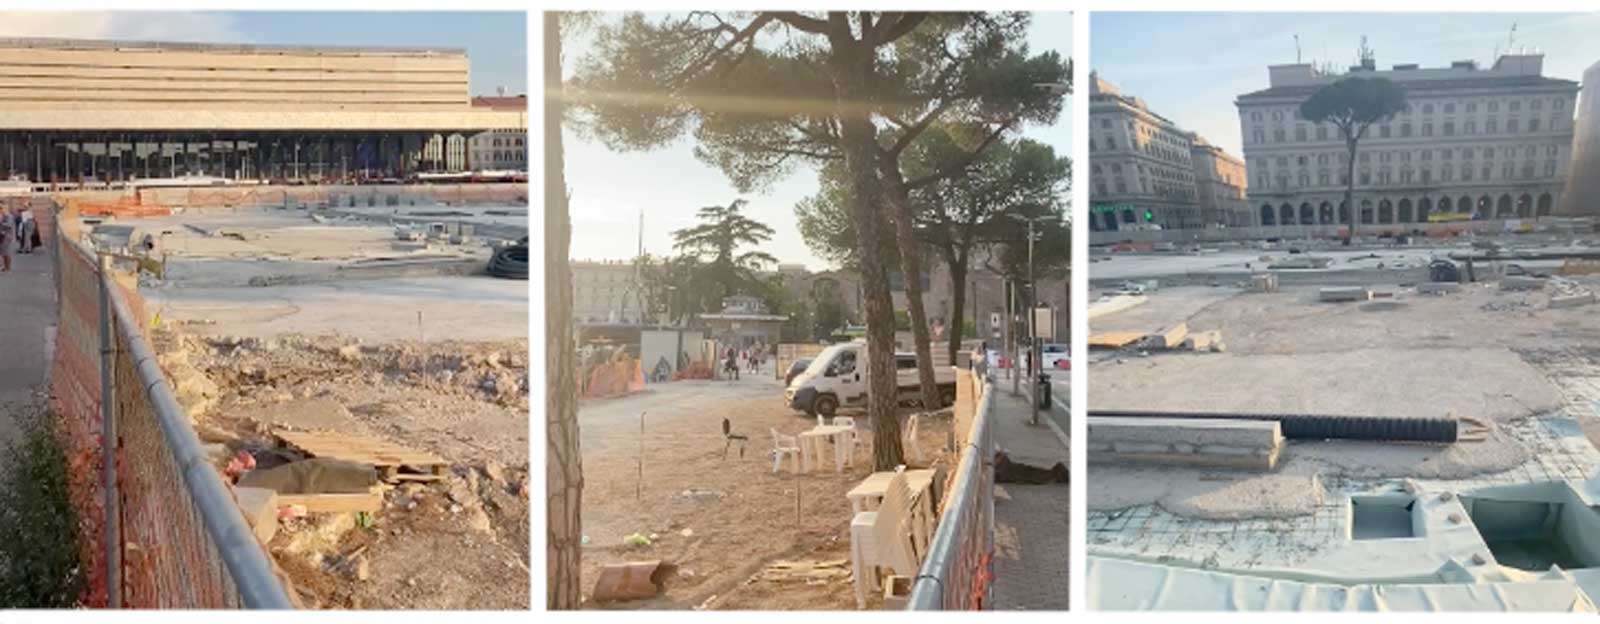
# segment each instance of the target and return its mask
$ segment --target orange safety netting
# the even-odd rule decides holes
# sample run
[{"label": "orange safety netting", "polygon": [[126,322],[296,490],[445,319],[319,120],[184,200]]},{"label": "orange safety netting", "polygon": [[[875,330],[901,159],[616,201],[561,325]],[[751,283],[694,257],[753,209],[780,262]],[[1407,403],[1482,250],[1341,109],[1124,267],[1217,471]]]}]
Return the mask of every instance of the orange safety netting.
[{"label": "orange safety netting", "polygon": [[671,380],[678,381],[690,379],[712,379],[714,375],[712,368],[707,364],[703,362],[693,362],[673,373]]},{"label": "orange safety netting", "polygon": [[65,200],[69,211],[82,216],[103,217],[139,217],[166,216],[172,214],[170,207],[151,204],[142,204],[137,197],[123,197],[113,201],[91,201],[83,199],[69,198]]},{"label": "orange safety netting", "polygon": [[632,358],[623,360],[596,365],[590,370],[583,392],[583,398],[597,398],[615,396],[645,390],[645,383],[641,363]]}]

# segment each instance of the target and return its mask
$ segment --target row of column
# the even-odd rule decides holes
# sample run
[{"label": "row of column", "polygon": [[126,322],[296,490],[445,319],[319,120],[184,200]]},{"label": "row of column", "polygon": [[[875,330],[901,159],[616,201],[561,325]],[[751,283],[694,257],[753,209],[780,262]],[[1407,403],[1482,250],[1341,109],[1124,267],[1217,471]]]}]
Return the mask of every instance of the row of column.
[{"label": "row of column", "polygon": [[327,182],[379,178],[403,178],[418,172],[457,172],[466,170],[466,137],[462,134],[369,132],[323,133],[275,132],[243,133],[185,132],[0,132],[0,179],[27,179],[37,182],[70,183],[192,176],[290,181]]}]

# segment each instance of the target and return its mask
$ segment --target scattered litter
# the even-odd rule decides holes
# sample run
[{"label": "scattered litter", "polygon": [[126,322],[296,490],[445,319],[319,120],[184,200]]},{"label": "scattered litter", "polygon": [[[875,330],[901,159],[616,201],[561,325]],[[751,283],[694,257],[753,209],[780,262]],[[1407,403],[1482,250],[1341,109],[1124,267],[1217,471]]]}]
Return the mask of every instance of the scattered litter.
[{"label": "scattered litter", "polygon": [[652,542],[647,536],[639,533],[635,533],[623,538],[624,544],[631,546],[650,546]]},{"label": "scattered litter", "polygon": [[746,581],[746,585],[757,582],[778,582],[801,581],[809,585],[848,580],[851,573],[848,559],[839,559],[826,561],[789,561],[783,560],[772,562]]},{"label": "scattered litter", "polygon": [[664,590],[666,579],[676,574],[677,565],[657,560],[604,565],[599,571],[592,597],[595,602],[610,602],[643,599],[655,596]]},{"label": "scattered litter", "polygon": [[682,537],[687,538],[694,536],[694,531],[689,528],[685,528],[679,532]]}]

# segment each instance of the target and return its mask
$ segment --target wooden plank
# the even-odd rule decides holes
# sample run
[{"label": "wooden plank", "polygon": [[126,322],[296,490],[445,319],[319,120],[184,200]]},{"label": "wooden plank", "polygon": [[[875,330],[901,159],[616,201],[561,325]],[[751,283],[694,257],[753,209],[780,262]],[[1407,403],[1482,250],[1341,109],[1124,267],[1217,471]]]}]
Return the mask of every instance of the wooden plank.
[{"label": "wooden plank", "polygon": [[1145,334],[1137,332],[1108,332],[1097,334],[1092,334],[1088,340],[1088,346],[1092,348],[1119,348],[1124,347],[1144,337]]},{"label": "wooden plank", "polygon": [[381,467],[407,465],[423,467],[448,464],[448,461],[433,454],[408,448],[382,440],[366,437],[319,433],[281,431],[276,436],[287,445],[299,448],[311,456],[332,458],[370,464]]},{"label": "wooden plank", "polygon": [[277,494],[277,502],[278,506],[301,505],[309,512],[316,513],[336,513],[359,512],[376,513],[381,509],[383,498],[381,491],[356,494]]}]

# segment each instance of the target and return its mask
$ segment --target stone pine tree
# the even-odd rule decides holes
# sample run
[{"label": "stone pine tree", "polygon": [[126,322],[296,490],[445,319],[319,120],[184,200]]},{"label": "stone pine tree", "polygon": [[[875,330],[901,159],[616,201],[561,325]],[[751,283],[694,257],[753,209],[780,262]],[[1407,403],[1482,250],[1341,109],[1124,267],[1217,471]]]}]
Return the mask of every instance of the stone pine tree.
[{"label": "stone pine tree", "polygon": [[546,12],[543,16],[543,62],[545,97],[543,120],[545,172],[544,247],[546,374],[547,381],[546,418],[547,610],[567,610],[580,608],[581,504],[583,481],[578,427],[572,313],[571,271],[569,257],[571,230],[561,129],[563,112],[561,57],[562,13]]},{"label": "stone pine tree", "polygon": [[1358,144],[1372,124],[1386,122],[1406,107],[1405,95],[1402,89],[1387,79],[1352,77],[1343,79],[1323,87],[1300,105],[1300,116],[1314,123],[1330,123],[1337,127],[1346,144],[1348,153],[1345,197],[1344,202],[1347,207],[1348,228],[1343,243],[1348,246],[1355,233],[1359,219],[1354,197],[1355,173]]},{"label": "stone pine tree", "polygon": [[[887,121],[879,147],[879,169],[886,201],[891,210],[918,365],[922,404],[932,410],[939,402],[932,361],[928,321],[922,298],[923,255],[917,231],[919,207],[911,194],[936,182],[960,176],[993,144],[1025,121],[1050,123],[1060,114],[1061,97],[1041,85],[1070,84],[1071,68],[1053,52],[1030,56],[1024,40],[1032,17],[1027,12],[1004,13],[931,13],[919,28],[894,45],[894,61],[885,68],[886,79],[901,86],[903,97],[885,102],[880,111]],[[903,156],[937,125],[945,127],[947,135],[967,139],[937,167],[910,175]],[[961,321],[956,316],[952,335],[959,344]]]},{"label": "stone pine tree", "polygon": [[671,144],[687,134],[696,138],[696,157],[721,169],[741,192],[764,188],[799,166],[841,161],[852,197],[849,214],[858,235],[857,252],[867,327],[868,414],[873,427],[875,470],[889,470],[904,462],[897,417],[892,301],[881,239],[889,217],[881,208],[875,106],[886,98],[900,97],[882,71],[892,45],[916,29],[926,14],[895,12],[845,12],[811,13],[773,11],[765,12],[697,12],[655,20],[633,13],[599,30],[594,51],[581,65],[575,83],[585,110],[584,128],[613,149],[649,149]]},{"label": "stone pine tree", "polygon": [[[998,144],[988,151],[961,177],[948,179],[923,189],[916,198],[927,208],[922,215],[924,237],[946,263],[951,282],[951,321],[959,327],[966,312],[966,280],[973,262],[975,251],[1009,235],[1016,222],[1007,215],[1041,208],[1064,214],[1072,175],[1070,159],[1057,156],[1050,146],[1027,139],[1019,139]],[[952,362],[960,350],[961,332],[951,332],[947,343]],[[938,162],[938,155],[921,155]],[[938,143],[930,145],[936,151]]]}]

